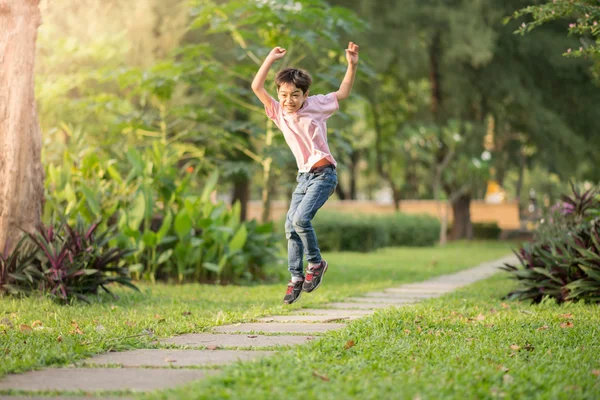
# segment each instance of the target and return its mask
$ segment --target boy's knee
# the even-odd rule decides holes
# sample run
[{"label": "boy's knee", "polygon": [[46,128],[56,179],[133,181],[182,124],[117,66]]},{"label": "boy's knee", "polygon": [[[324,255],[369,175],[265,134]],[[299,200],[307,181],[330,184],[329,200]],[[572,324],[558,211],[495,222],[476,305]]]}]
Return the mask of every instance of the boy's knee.
[{"label": "boy's knee", "polygon": [[299,229],[297,228],[303,229],[308,228],[310,225],[311,221],[309,218],[303,217],[295,217],[292,222],[295,229]]}]

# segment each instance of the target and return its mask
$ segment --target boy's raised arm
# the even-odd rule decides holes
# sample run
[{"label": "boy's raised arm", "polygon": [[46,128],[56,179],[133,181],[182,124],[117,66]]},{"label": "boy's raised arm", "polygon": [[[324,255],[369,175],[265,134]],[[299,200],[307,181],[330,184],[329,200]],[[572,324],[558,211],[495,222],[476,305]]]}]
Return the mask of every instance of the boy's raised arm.
[{"label": "boy's raised arm", "polygon": [[348,48],[345,50],[346,54],[346,58],[348,62],[348,67],[346,73],[338,91],[336,93],[337,101],[342,100],[349,97],[351,91],[353,86],[354,81],[357,68],[358,60],[358,56],[359,46],[353,43],[354,42],[349,42]]},{"label": "boy's raised arm", "polygon": [[253,91],[260,100],[265,106],[270,106],[271,97],[268,93],[264,87],[265,80],[271,67],[274,62],[284,57],[286,53],[286,50],[280,47],[274,47],[271,51],[267,56],[258,71],[253,81],[251,86]]}]

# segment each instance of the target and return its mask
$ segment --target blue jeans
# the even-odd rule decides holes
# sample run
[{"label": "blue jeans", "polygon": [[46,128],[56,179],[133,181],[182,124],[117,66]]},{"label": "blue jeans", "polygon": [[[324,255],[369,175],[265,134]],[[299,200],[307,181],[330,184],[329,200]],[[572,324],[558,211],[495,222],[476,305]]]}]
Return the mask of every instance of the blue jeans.
[{"label": "blue jeans", "polygon": [[314,172],[299,173],[297,177],[298,184],[293,192],[289,210],[286,217],[285,230],[288,243],[288,268],[292,276],[299,277],[304,277],[303,258],[304,253],[309,264],[317,264],[321,262],[321,256],[316,236],[311,222],[316,213],[333,193],[338,183],[337,174],[333,167],[327,166],[318,169]]}]

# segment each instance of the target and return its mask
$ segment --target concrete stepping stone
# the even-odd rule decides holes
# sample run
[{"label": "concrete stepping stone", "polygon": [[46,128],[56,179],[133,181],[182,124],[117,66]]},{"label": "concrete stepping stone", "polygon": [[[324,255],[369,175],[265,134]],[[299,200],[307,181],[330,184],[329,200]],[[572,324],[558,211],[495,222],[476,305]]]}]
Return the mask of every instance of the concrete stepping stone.
[{"label": "concrete stepping stone", "polygon": [[[270,316],[259,319],[263,322],[322,322],[326,323],[331,322],[347,322],[372,314],[372,311],[358,310],[351,310],[311,309],[304,309],[299,312],[291,315],[279,316]],[[300,313],[310,314],[308,315],[301,315]]]},{"label": "concrete stepping stone", "polygon": [[213,328],[214,332],[222,333],[249,332],[280,333],[303,333],[307,334],[316,333],[323,333],[345,327],[345,324],[337,323],[300,323],[296,324],[284,323],[244,323],[242,324],[221,326]]},{"label": "concrete stepping stone", "polygon": [[407,298],[381,297],[353,297],[345,299],[345,301],[352,302],[360,303],[389,304],[410,304],[418,302],[419,299]]},{"label": "concrete stepping stone", "polygon": [[142,369],[134,368],[51,368],[15,375],[8,375],[0,379],[0,390],[47,391],[113,391],[128,390],[144,392],[177,387],[213,374],[219,371],[196,369],[152,369],[146,368]]},{"label": "concrete stepping stone", "polygon": [[416,294],[435,294],[444,293],[448,291],[447,285],[443,285],[438,284],[434,285],[424,284],[412,284],[410,285],[404,285],[396,287],[387,288],[382,291],[387,292],[391,290],[409,294],[413,293]]},{"label": "concrete stepping stone", "polygon": [[92,396],[87,394],[80,396],[38,396],[16,395],[12,396],[4,395],[6,396],[0,395],[0,400],[135,400],[131,397],[126,397],[116,396],[112,397],[96,396]]},{"label": "concrete stepping stone", "polygon": [[[373,309],[384,308],[394,306],[393,304],[383,303],[351,302],[336,302],[332,303],[328,303],[327,306],[336,309]],[[395,306],[399,306],[402,304],[398,304]]]},{"label": "concrete stepping stone", "polygon": [[438,297],[442,294],[424,293],[417,293],[389,292],[371,292],[360,295],[362,296],[374,298],[397,298],[414,299],[418,300],[422,299],[426,299],[436,297]]},{"label": "concrete stepping stone", "polygon": [[301,345],[315,338],[312,336],[297,336],[299,335],[288,336],[276,335],[278,336],[255,335],[216,334],[200,333],[202,334],[187,334],[166,339],[160,340],[161,343],[185,346],[205,347],[209,346],[224,347],[247,347],[256,348],[274,346]]},{"label": "concrete stepping stone", "polygon": [[374,310],[348,309],[300,309],[296,315],[305,314],[314,315],[318,315],[334,317],[345,316],[366,316],[374,314]]},{"label": "concrete stepping stone", "polygon": [[277,353],[273,351],[229,350],[191,350],[169,349],[139,349],[123,352],[115,352],[98,355],[83,361],[84,365],[119,365],[125,367],[167,367],[174,366],[183,367],[194,366],[223,365],[239,361],[247,361]]},{"label": "concrete stepping stone", "polygon": [[8,395],[4,396],[0,395],[0,400],[135,400],[130,397],[104,397],[85,395],[87,396],[25,396],[21,395],[9,396]]},{"label": "concrete stepping stone", "polygon": [[361,316],[341,316],[335,317],[324,315],[287,315],[283,316],[277,316],[265,317],[258,320],[261,322],[284,322],[288,323],[303,322],[312,322],[314,323],[319,322],[323,323],[340,322],[346,322],[363,317]]}]

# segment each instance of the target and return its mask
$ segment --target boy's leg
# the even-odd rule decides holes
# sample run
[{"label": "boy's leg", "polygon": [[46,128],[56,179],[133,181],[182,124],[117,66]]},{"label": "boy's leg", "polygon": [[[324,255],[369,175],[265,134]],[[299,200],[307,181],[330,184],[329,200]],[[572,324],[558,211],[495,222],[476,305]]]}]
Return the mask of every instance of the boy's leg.
[{"label": "boy's leg", "polygon": [[296,278],[304,278],[303,256],[305,252],[305,248],[300,237],[295,230],[293,224],[293,217],[297,210],[305,195],[306,185],[306,174],[300,173],[297,178],[298,184],[292,194],[289,209],[286,216],[285,227],[285,232],[288,243],[288,269],[292,276]]},{"label": "boy's leg", "polygon": [[298,175],[298,184],[292,195],[288,212],[286,216],[285,227],[285,231],[288,242],[288,269],[291,274],[291,279],[288,285],[286,293],[284,297],[284,303],[291,304],[295,302],[301,295],[304,278],[303,257],[305,249],[300,238],[294,229],[292,222],[292,218],[296,211],[304,196],[303,181],[303,174]]},{"label": "boy's leg", "polygon": [[304,247],[309,264],[316,265],[322,261],[316,235],[311,222],[317,212],[324,204],[334,191],[337,184],[337,175],[334,169],[327,169],[323,172],[316,174],[310,173],[306,174],[307,179],[307,183],[304,194],[293,215],[291,213],[291,220],[294,231],[299,237]]}]

